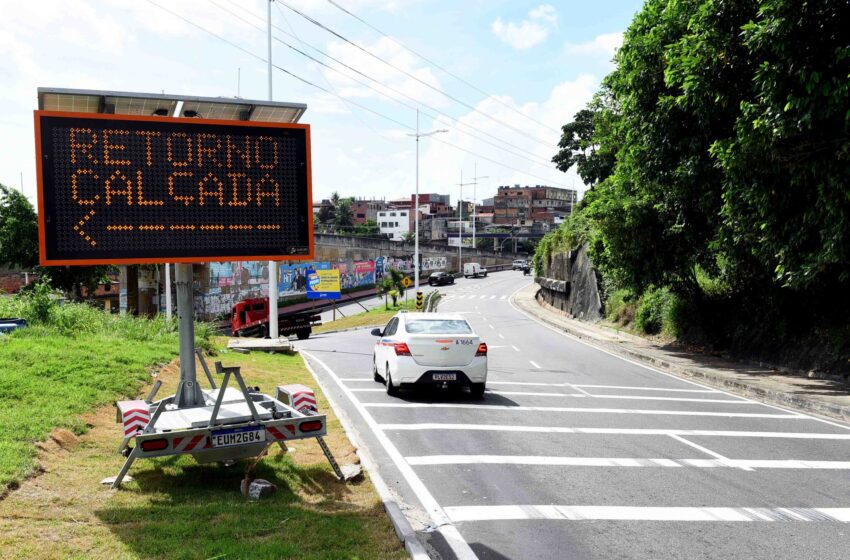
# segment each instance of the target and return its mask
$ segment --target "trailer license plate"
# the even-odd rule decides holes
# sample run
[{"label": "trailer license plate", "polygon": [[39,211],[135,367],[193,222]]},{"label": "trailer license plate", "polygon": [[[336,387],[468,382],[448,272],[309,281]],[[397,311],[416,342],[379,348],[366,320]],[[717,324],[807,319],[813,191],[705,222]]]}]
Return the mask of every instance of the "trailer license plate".
[{"label": "trailer license plate", "polygon": [[435,373],[431,378],[435,381],[456,381],[456,374],[454,373],[439,374]]},{"label": "trailer license plate", "polygon": [[265,429],[261,428],[238,428],[240,429],[225,430],[213,432],[210,437],[212,447],[224,447],[262,442],[266,440],[265,433]]}]

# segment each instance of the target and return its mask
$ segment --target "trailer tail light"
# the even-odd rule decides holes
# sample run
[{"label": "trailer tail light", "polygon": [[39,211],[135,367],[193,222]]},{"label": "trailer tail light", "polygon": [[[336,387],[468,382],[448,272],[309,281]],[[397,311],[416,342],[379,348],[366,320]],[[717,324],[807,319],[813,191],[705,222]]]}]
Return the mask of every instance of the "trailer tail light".
[{"label": "trailer tail light", "polygon": [[147,452],[163,450],[168,447],[168,440],[163,438],[159,438],[157,439],[152,439],[146,440],[141,442],[140,445],[143,451]]},{"label": "trailer tail light", "polygon": [[309,432],[318,431],[322,429],[323,425],[321,421],[308,421],[306,422],[302,422],[299,426],[300,431],[305,432]]},{"label": "trailer tail light", "polygon": [[410,349],[406,343],[401,342],[399,343],[394,343],[395,354],[398,356],[411,356]]},{"label": "trailer tail light", "polygon": [[479,345],[476,354],[476,356],[487,356],[487,347],[486,343],[480,343]]}]

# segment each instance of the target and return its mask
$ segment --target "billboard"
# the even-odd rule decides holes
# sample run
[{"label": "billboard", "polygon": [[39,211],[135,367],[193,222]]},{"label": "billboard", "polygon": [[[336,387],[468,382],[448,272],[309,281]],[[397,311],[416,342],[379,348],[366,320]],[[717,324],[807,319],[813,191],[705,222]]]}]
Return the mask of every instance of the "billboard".
[{"label": "billboard", "polygon": [[311,260],[313,253],[309,125],[35,111],[38,186],[40,259],[42,265],[88,265],[92,264],[269,260]]},{"label": "billboard", "polygon": [[340,299],[341,295],[340,274],[338,269],[328,269],[320,270],[310,270],[307,275],[307,295],[308,299]]}]

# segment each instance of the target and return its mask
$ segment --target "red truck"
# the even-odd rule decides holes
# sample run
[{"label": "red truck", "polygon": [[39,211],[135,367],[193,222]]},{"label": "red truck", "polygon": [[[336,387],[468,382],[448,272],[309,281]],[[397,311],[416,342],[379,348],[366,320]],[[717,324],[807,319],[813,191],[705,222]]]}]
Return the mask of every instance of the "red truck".
[{"label": "red truck", "polygon": [[[231,314],[231,332],[233,336],[250,336],[267,337],[269,327],[269,306],[267,298],[255,298],[241,301],[234,305]],[[281,336],[295,334],[298,339],[308,339],[312,331],[312,326],[321,324],[321,317],[317,315],[309,304],[301,304],[288,307],[279,314],[279,332]]]}]

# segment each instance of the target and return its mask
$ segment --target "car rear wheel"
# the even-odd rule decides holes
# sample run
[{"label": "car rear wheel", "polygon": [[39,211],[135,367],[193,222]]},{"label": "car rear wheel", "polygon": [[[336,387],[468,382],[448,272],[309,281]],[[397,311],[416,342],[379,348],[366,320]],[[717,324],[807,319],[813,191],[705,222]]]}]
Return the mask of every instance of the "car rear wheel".
[{"label": "car rear wheel", "polygon": [[473,398],[478,399],[482,399],[484,395],[485,391],[485,383],[473,383],[470,387],[470,392]]},{"label": "car rear wheel", "polygon": [[373,377],[374,381],[379,382],[383,382],[383,378],[382,377],[379,373],[377,369],[377,365],[373,355]]},{"label": "car rear wheel", "polygon": [[386,383],[386,389],[387,395],[392,396],[397,396],[399,391],[397,387],[394,386],[388,364],[387,364],[385,377]]}]

